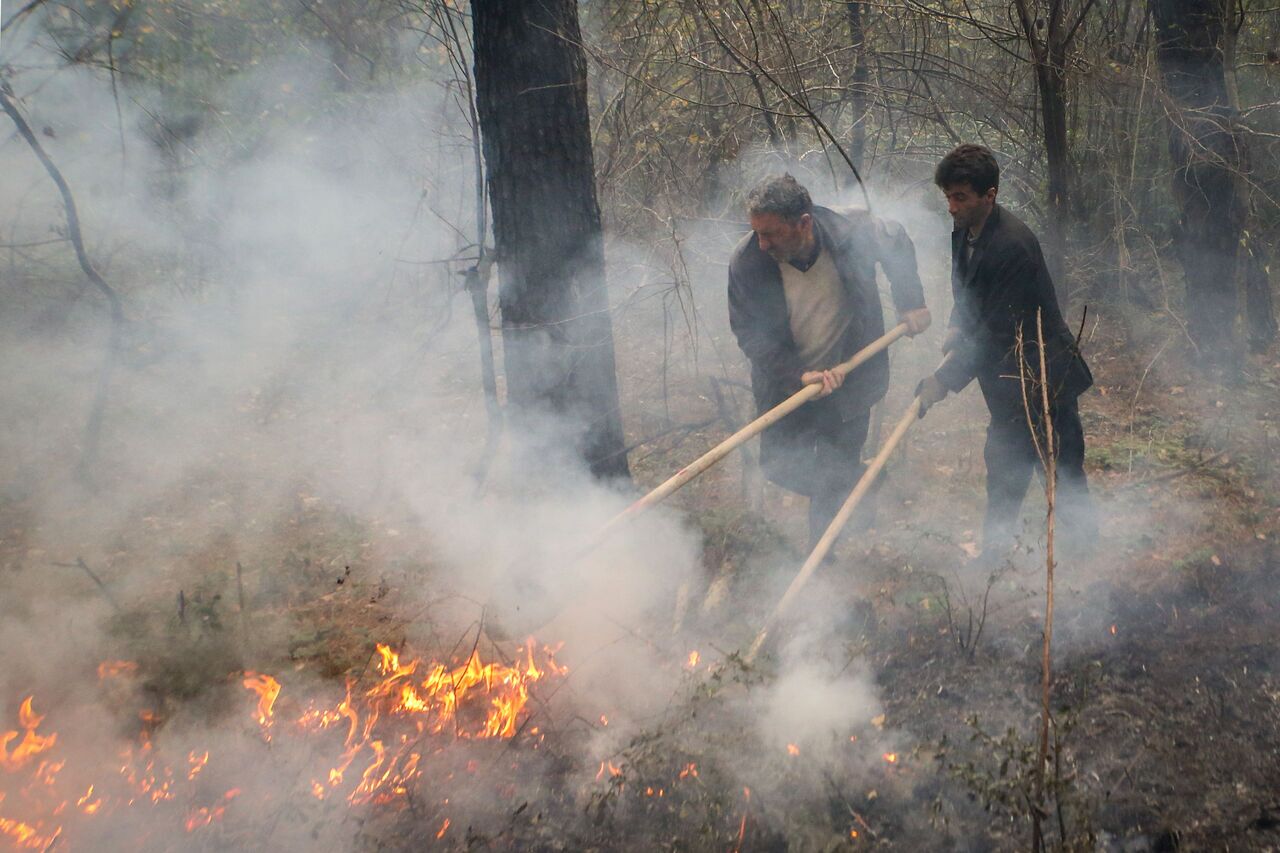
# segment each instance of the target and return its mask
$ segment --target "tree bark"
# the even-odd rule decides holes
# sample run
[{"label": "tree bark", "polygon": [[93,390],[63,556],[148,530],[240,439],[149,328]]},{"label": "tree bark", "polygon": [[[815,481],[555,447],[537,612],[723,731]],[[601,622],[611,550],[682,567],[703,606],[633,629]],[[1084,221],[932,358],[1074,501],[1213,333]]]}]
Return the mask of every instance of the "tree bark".
[{"label": "tree bark", "polygon": [[1043,13],[1028,0],[1015,0],[1015,5],[1031,56],[1036,79],[1047,169],[1047,199],[1048,203],[1046,259],[1060,300],[1065,310],[1071,291],[1064,260],[1070,215],[1071,171],[1068,129],[1067,96],[1067,61],[1070,45],[1093,5],[1093,0],[1085,0],[1069,15],[1065,4],[1054,2]]},{"label": "tree bark", "polygon": [[1041,105],[1047,169],[1048,220],[1047,224],[1048,262],[1058,296],[1065,311],[1071,290],[1064,262],[1068,227],[1070,167],[1067,125],[1066,84],[1064,65],[1066,55],[1052,56],[1053,50],[1047,62],[1037,62],[1036,72]]},{"label": "tree bark", "polygon": [[849,26],[853,65],[850,80],[849,94],[853,117],[850,141],[849,155],[855,170],[863,171],[865,154],[868,78],[868,63],[866,53],[866,24],[863,0],[850,0],[846,5]]},{"label": "tree bark", "polygon": [[1186,310],[1189,334],[1208,364],[1235,371],[1242,356],[1233,331],[1238,304],[1236,284],[1237,255],[1248,207],[1238,172],[1246,158],[1243,137],[1237,132],[1227,84],[1223,42],[1227,12],[1224,0],[1148,0],[1157,36],[1157,59],[1169,103],[1169,146],[1173,164],[1173,193],[1181,212],[1176,237],[1186,285]]},{"label": "tree bark", "polygon": [[509,409],[520,434],[545,436],[544,418],[551,414],[596,477],[629,477],[620,413],[611,323],[606,289],[601,221],[595,185],[586,93],[586,66],[574,0],[472,0],[477,100],[492,208]]}]

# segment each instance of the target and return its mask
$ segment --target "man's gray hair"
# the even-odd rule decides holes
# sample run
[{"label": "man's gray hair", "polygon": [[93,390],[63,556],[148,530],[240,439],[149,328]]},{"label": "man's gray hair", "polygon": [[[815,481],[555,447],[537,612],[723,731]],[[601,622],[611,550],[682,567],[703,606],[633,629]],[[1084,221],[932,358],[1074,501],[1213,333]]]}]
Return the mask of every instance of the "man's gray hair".
[{"label": "man's gray hair", "polygon": [[749,215],[766,214],[774,214],[788,222],[796,222],[803,215],[812,213],[813,205],[809,192],[790,173],[768,177],[750,191],[747,197],[747,206]]}]

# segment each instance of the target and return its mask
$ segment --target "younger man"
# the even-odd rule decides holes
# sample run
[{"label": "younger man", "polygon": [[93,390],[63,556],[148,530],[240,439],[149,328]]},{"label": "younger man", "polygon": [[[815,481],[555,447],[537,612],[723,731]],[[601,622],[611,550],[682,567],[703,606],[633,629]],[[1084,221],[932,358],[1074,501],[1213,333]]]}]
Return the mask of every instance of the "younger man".
[{"label": "younger man", "polygon": [[[997,556],[1012,544],[1019,511],[1032,474],[1039,462],[1023,401],[1019,377],[1024,364],[1037,383],[1040,375],[1036,325],[1039,312],[1045,345],[1050,407],[1057,454],[1057,500],[1065,533],[1084,543],[1096,537],[1096,526],[1083,465],[1085,448],[1076,398],[1092,384],[1092,376],[1062,315],[1038,240],[1023,222],[996,202],[1000,170],[990,149],[967,143],[947,154],[936,168],[935,183],[945,194],[954,225],[952,236],[952,287],[955,302],[943,347],[944,363],[918,384],[922,418],[929,407],[977,380],[991,416],[985,447],[987,502],[983,542],[984,555]],[[1031,410],[1043,442],[1040,396],[1031,399]],[[1016,343],[1019,329],[1024,343],[1021,358]]]}]

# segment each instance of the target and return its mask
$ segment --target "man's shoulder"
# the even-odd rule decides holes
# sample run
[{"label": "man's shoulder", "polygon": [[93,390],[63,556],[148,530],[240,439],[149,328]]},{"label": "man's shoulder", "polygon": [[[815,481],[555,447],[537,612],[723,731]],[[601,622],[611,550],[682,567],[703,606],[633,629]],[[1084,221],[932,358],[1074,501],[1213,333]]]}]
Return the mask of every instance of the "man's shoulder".
[{"label": "man's shoulder", "polygon": [[838,207],[829,209],[821,208],[831,215],[838,224],[849,236],[865,240],[888,242],[899,240],[907,235],[905,227],[897,220],[876,215],[866,208],[850,207]]},{"label": "man's shoulder", "polygon": [[814,217],[819,222],[823,229],[838,240],[842,240],[869,227],[873,219],[869,211],[863,208],[845,207],[838,207],[832,208],[814,205]]},{"label": "man's shoulder", "polygon": [[1020,218],[1003,206],[998,207],[997,226],[992,239],[1011,246],[1027,249],[1039,247],[1039,241],[1032,229]]},{"label": "man's shoulder", "polygon": [[729,265],[731,270],[739,268],[745,263],[752,263],[759,262],[755,255],[763,255],[756,242],[754,232],[749,231],[744,234],[731,251],[729,257]]},{"label": "man's shoulder", "polygon": [[730,253],[728,264],[729,283],[731,288],[736,285],[751,287],[768,276],[768,266],[775,263],[770,256],[759,248],[754,232],[749,231],[739,241]]}]

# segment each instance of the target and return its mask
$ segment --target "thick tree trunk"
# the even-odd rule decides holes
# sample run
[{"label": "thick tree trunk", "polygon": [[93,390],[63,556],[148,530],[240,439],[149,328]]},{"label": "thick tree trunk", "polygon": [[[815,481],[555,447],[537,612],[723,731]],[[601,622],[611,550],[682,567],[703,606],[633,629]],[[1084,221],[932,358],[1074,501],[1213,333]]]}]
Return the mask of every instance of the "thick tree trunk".
[{"label": "thick tree trunk", "polygon": [[1186,310],[1189,333],[1208,362],[1234,370],[1241,356],[1233,331],[1237,312],[1236,261],[1247,207],[1238,172],[1245,157],[1243,140],[1236,130],[1227,85],[1223,48],[1226,13],[1224,0],[1149,0],[1157,37],[1157,60],[1172,108],[1168,112],[1174,195],[1181,209],[1177,240],[1186,283]]},{"label": "thick tree trunk", "polygon": [[868,64],[866,54],[866,31],[865,12],[863,0],[851,0],[846,5],[848,17],[853,65],[850,80],[849,94],[853,117],[849,154],[855,168],[861,173],[864,166],[866,135]]},{"label": "thick tree trunk", "polygon": [[1015,0],[1015,6],[1030,53],[1035,73],[1048,175],[1047,196],[1048,203],[1045,248],[1046,260],[1060,300],[1065,310],[1071,289],[1068,280],[1064,261],[1070,214],[1071,172],[1068,139],[1067,88],[1066,66],[1069,47],[1094,0],[1085,0],[1070,17],[1063,3],[1053,2],[1044,12],[1027,0]]},{"label": "thick tree trunk", "polygon": [[1048,178],[1047,262],[1060,300],[1065,310],[1071,292],[1064,262],[1069,217],[1070,167],[1067,125],[1066,84],[1064,64],[1066,55],[1058,56],[1054,50],[1047,62],[1037,62],[1036,70],[1041,106]]},{"label": "thick tree trunk", "polygon": [[472,0],[477,99],[493,214],[508,400],[517,435],[547,429],[542,418],[551,414],[597,477],[627,477],[629,472],[624,448],[604,266],[601,223],[595,186],[586,95],[586,70],[574,0]]}]

